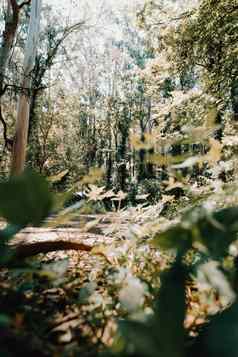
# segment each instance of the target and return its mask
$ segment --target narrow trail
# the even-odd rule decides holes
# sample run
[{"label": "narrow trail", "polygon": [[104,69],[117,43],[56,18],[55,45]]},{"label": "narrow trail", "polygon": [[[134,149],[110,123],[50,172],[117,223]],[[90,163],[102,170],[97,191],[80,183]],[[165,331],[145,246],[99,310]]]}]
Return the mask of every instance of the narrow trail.
[{"label": "narrow trail", "polygon": [[24,258],[36,255],[40,253],[46,254],[50,252],[65,251],[72,250],[90,252],[95,247],[103,244],[104,245],[112,244],[114,237],[104,234],[104,230],[112,223],[110,214],[108,215],[95,215],[81,216],[63,225],[63,227],[52,227],[52,219],[48,220],[43,227],[28,227],[24,229],[19,233],[10,241],[9,246],[16,251],[16,257]]}]

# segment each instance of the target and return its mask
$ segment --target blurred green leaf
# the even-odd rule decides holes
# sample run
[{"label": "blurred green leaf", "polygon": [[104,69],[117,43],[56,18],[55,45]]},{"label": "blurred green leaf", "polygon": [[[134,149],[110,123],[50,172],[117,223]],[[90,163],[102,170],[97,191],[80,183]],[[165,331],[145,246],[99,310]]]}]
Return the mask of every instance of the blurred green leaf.
[{"label": "blurred green leaf", "polygon": [[210,261],[200,265],[197,274],[198,283],[202,284],[204,286],[212,286],[219,294],[219,296],[222,296],[227,299],[227,301],[231,302],[232,301],[233,302],[235,298],[235,294],[233,290],[231,285],[227,279],[224,273],[218,263],[218,262],[210,260]]},{"label": "blurred green leaf", "polygon": [[191,357],[197,356],[208,357],[237,357],[238,345],[238,303],[236,302],[231,306],[223,311],[218,313],[210,318],[210,320],[203,328],[199,335],[195,340],[189,352],[188,356]]},{"label": "blurred green leaf", "polygon": [[4,265],[9,263],[12,259],[14,257],[14,253],[5,243],[1,243],[0,246],[1,255],[0,256],[0,267],[4,266]]},{"label": "blurred green leaf", "polygon": [[34,225],[39,225],[42,221],[49,213],[52,206],[52,196],[49,191],[47,182],[43,177],[31,171],[27,171],[20,176],[10,178],[8,181],[0,183],[0,195],[1,199],[0,204],[0,214],[10,223],[23,227],[30,223]]},{"label": "blurred green leaf", "polygon": [[182,249],[182,250],[190,248],[192,243],[192,238],[191,231],[180,226],[181,225],[175,225],[177,226],[171,228],[166,231],[156,234],[154,238],[151,240],[151,244],[155,247],[163,249]]},{"label": "blurred green leaf", "polygon": [[210,327],[206,336],[205,337],[205,345],[207,345],[209,356],[223,357],[227,356],[232,357],[237,357],[238,349],[238,303],[235,303],[233,306],[215,317],[211,322]]},{"label": "blurred green leaf", "polygon": [[8,240],[16,234],[21,230],[21,227],[16,225],[8,224],[5,228],[0,231],[0,235],[1,243],[6,243],[3,241],[7,241]]},{"label": "blurred green leaf", "polygon": [[210,253],[215,259],[219,259],[225,256],[228,252],[229,245],[237,239],[238,225],[238,207],[226,208],[213,213],[205,211],[202,207],[198,208],[191,212],[186,213],[181,223],[171,228],[164,232],[159,233],[151,240],[151,244],[157,248],[168,249],[176,249],[182,251],[190,249],[193,242],[197,241],[203,244],[208,249]]},{"label": "blurred green leaf", "polygon": [[97,284],[94,282],[91,282],[84,284],[84,286],[80,289],[78,297],[78,302],[79,304],[83,304],[87,303],[89,298],[95,291],[97,287]]},{"label": "blurred green leaf", "polygon": [[137,356],[150,357],[154,357],[158,356],[158,347],[156,335],[156,330],[153,330],[151,326],[148,325],[141,322],[128,320],[126,321],[121,321],[119,324],[119,328],[121,333],[124,338],[131,346],[132,351],[135,352],[136,357]]},{"label": "blurred green leaf", "polygon": [[194,237],[194,238],[199,240],[209,249],[210,253],[214,257],[219,259],[228,253],[228,247],[233,241],[237,239],[238,225],[238,207],[232,207],[230,208],[223,209],[212,214],[201,217],[197,224],[199,235]]},{"label": "blurred green leaf", "polygon": [[184,357],[185,336],[184,323],[186,308],[185,285],[187,277],[187,273],[181,261],[182,258],[178,257],[170,269],[162,275],[161,282],[161,288],[159,293],[158,302],[155,313],[154,328],[157,332],[158,348],[158,355],[162,357]]},{"label": "blurred green leaf", "polygon": [[119,326],[122,337],[128,342],[127,346],[132,346],[131,349],[136,356],[151,357],[184,357],[185,336],[184,323],[186,309],[185,296],[185,282],[187,277],[187,273],[184,268],[179,257],[168,271],[163,274],[161,283],[161,287],[155,309],[155,315],[149,322],[145,323],[134,321],[122,321]]}]

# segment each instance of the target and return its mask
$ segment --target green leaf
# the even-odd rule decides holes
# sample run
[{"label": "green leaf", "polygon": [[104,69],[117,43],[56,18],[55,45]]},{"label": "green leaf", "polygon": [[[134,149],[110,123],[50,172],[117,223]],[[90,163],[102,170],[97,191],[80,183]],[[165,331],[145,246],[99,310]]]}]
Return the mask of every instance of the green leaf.
[{"label": "green leaf", "polygon": [[0,204],[0,213],[9,223],[23,227],[28,224],[39,225],[42,221],[49,213],[52,206],[52,196],[49,191],[47,182],[43,177],[31,171],[27,171],[20,176],[12,177],[7,181],[0,184],[0,195],[1,199]]},{"label": "green leaf", "polygon": [[191,237],[192,239],[191,231],[180,226],[181,225],[175,225],[177,226],[171,228],[166,231],[156,234],[154,238],[150,241],[153,246],[159,248],[166,249],[164,250],[171,249],[182,249],[180,250],[189,249],[191,246],[192,242]]},{"label": "green leaf", "polygon": [[199,355],[205,357],[237,357],[238,345],[238,305],[237,300],[232,306],[221,312],[211,317],[210,320],[203,329],[200,334],[196,339],[190,351],[189,356]]},{"label": "green leaf", "polygon": [[148,325],[141,322],[136,321],[132,321],[126,320],[128,321],[120,321],[119,326],[120,332],[127,343],[127,346],[133,346],[133,350],[136,356],[151,357],[158,357],[158,347],[157,340],[155,332],[152,327]]},{"label": "green leaf", "polygon": [[127,343],[126,347],[133,351],[133,356],[154,357],[184,357],[185,336],[184,323],[186,309],[185,294],[185,284],[187,276],[187,273],[182,264],[179,257],[172,266],[162,277],[161,287],[157,301],[154,317],[149,321],[145,323],[134,321],[122,321],[119,325],[119,330],[122,336]]},{"label": "green leaf", "polygon": [[238,225],[238,207],[233,207],[229,208],[226,208],[209,215],[203,217],[198,221],[197,226],[199,232],[199,236],[193,238],[197,238],[209,249],[210,253],[216,258],[220,258],[227,254],[229,245],[237,239]]},{"label": "green leaf", "polygon": [[163,274],[161,281],[161,288],[159,293],[158,302],[156,309],[154,323],[154,329],[157,333],[158,349],[158,355],[162,357],[184,357],[185,332],[184,327],[184,322],[186,310],[186,302],[185,285],[187,277],[187,273],[179,257],[170,269]]},{"label": "green leaf", "polygon": [[197,241],[203,244],[208,249],[210,254],[216,259],[219,259],[225,256],[228,252],[229,245],[237,239],[238,227],[238,207],[234,207],[223,209],[213,213],[207,212],[203,207],[199,207],[190,212],[186,213],[182,220],[181,224],[179,224],[171,228],[164,232],[159,233],[151,240],[151,244],[156,247],[164,249],[176,249],[181,252],[191,248],[193,242]]},{"label": "green leaf", "polygon": [[227,356],[232,357],[237,357],[238,345],[238,304],[236,303],[229,309],[225,311],[219,315],[211,322],[211,326],[205,339],[206,344],[207,343],[209,354],[210,356],[223,357]]}]

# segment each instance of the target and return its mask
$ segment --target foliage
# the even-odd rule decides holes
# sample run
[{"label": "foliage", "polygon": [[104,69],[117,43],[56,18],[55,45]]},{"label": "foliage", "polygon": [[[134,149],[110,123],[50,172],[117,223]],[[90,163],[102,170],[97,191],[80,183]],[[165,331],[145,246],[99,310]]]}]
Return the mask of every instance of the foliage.
[{"label": "foliage", "polygon": [[[226,277],[220,278],[220,282],[224,279],[223,285],[227,287],[225,292],[230,299],[231,306],[227,306],[224,311],[211,316],[205,327],[198,332],[198,336],[194,337],[190,347],[188,331],[184,330],[184,322],[187,308],[186,287],[194,268],[188,261],[186,257],[187,252],[194,246],[198,247],[200,254],[204,254],[205,247],[208,259],[218,259],[220,265],[215,269],[222,270],[223,257],[228,255],[228,247],[237,237],[237,207],[222,210],[212,214],[200,209],[186,215],[179,225],[155,236],[151,244],[167,249],[176,249],[176,257],[167,272],[162,273],[159,295],[155,301],[154,314],[145,322],[131,320],[122,322],[119,328],[122,340],[115,341],[114,351],[120,351],[121,355],[136,356],[183,356],[224,356],[228,354],[235,357],[236,351],[236,333],[230,333],[228,326],[237,326],[237,302],[233,295],[229,295],[229,271]],[[197,272],[204,264],[203,259],[195,265]],[[209,274],[219,274],[210,270]]]},{"label": "foliage", "polygon": [[47,182],[43,178],[32,172],[26,171],[24,174],[18,177],[13,177],[6,182],[2,182],[0,185],[0,194],[2,198],[2,203],[0,208],[1,216],[5,218],[8,223],[21,227],[25,226],[28,224],[39,225],[45,217],[47,217],[52,206],[52,198],[48,190]]},{"label": "foliage", "polygon": [[[0,215],[5,220],[1,231],[0,310],[0,348],[7,346],[10,356],[21,355],[48,356],[96,356],[100,355],[129,357],[220,357],[237,355],[237,217],[238,213],[237,160],[237,60],[237,2],[228,0],[142,1],[121,3],[90,0],[44,7],[41,38],[36,65],[32,73],[33,86],[29,94],[31,106],[27,165],[46,176],[47,180],[28,170],[21,176],[8,179],[11,142],[17,97],[24,89],[19,87],[21,71],[20,67],[27,27],[28,8],[22,11],[15,43],[4,78],[5,88],[0,94],[0,119],[3,126],[1,149]],[[87,250],[58,250],[27,261],[14,257],[15,242],[24,235],[28,236],[39,225],[43,225],[33,243],[52,243],[51,235],[56,245],[61,236],[71,249],[78,241]],[[0,30],[5,26],[5,3],[0,9]],[[13,345],[21,346],[19,351],[14,351]],[[0,355],[8,353],[2,349]]]},{"label": "foliage", "polygon": [[[235,90],[237,78],[237,62],[236,50],[237,35],[235,30],[236,26],[237,6],[236,1],[203,1],[199,7],[198,11],[193,12],[189,17],[184,19],[178,29],[180,34],[176,39],[176,48],[179,49],[178,56],[178,64],[180,71],[187,71],[187,67],[202,67],[204,81],[207,88],[213,95],[229,101]],[[213,14],[211,19],[211,9]]]},{"label": "foliage", "polygon": [[0,183],[0,193],[2,198],[0,206],[1,217],[2,217],[6,220],[7,224],[6,228],[2,229],[0,233],[1,241],[1,245],[3,253],[1,257],[1,262],[5,262],[9,258],[11,258],[12,254],[6,245],[13,236],[27,225],[31,224],[36,226],[41,224],[44,219],[48,216],[52,207],[53,201],[51,193],[49,192],[48,185],[44,178],[35,173],[27,170],[25,173],[17,177],[13,177],[6,181]]}]

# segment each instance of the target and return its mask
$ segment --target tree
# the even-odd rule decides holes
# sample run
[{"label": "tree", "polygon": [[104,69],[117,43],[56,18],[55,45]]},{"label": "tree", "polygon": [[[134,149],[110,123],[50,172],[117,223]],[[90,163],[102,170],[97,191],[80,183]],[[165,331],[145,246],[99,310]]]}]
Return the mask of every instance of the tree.
[{"label": "tree", "polygon": [[21,9],[26,5],[30,4],[30,0],[28,1],[23,1],[19,6],[16,0],[7,0],[6,10],[4,15],[5,19],[5,27],[3,31],[2,40],[0,47],[0,120],[3,126],[3,133],[4,137],[5,145],[11,144],[11,140],[7,137],[7,125],[4,119],[2,111],[1,99],[8,87],[8,84],[6,84],[6,73],[8,66],[11,53],[13,48],[19,22],[19,18]]},{"label": "tree", "polygon": [[13,175],[17,175],[23,172],[25,163],[27,143],[29,121],[30,99],[31,73],[34,67],[39,36],[40,24],[41,4],[41,0],[32,0],[31,9],[29,28],[28,33],[28,37],[25,50],[25,54],[23,70],[22,86],[23,90],[19,98],[17,115],[16,124],[16,129],[13,146],[12,159],[12,163],[11,172]]},{"label": "tree", "polygon": [[[51,75],[47,79],[47,74],[54,65],[56,59],[59,54],[62,62],[67,61],[70,56],[67,48],[63,46],[68,37],[82,28],[85,21],[81,21],[64,27],[55,21],[53,24],[47,24],[46,28],[41,33],[40,42],[40,51],[38,51],[35,61],[35,65],[32,74],[32,92],[30,103],[29,126],[29,147],[27,159],[30,165],[41,172],[42,172],[47,155],[45,153],[45,149],[47,140],[45,136],[44,144],[42,148],[40,137],[40,126],[45,132],[49,132],[54,122],[52,114],[48,124],[46,120],[41,120],[44,115],[38,116],[39,99],[49,110],[49,101],[48,94],[44,95],[44,92],[50,87],[54,85],[56,81],[53,79],[51,82]],[[46,8],[46,12],[52,9]]]},{"label": "tree", "polygon": [[176,66],[180,73],[187,72],[195,69],[199,74],[206,91],[215,97],[224,104],[224,106],[230,105],[233,111],[233,118],[238,121],[238,70],[237,47],[238,38],[237,27],[238,6],[237,1],[225,0],[202,0],[197,10],[195,10],[187,17],[182,20],[176,30],[176,34],[171,34],[170,41],[174,42],[174,58]]}]

